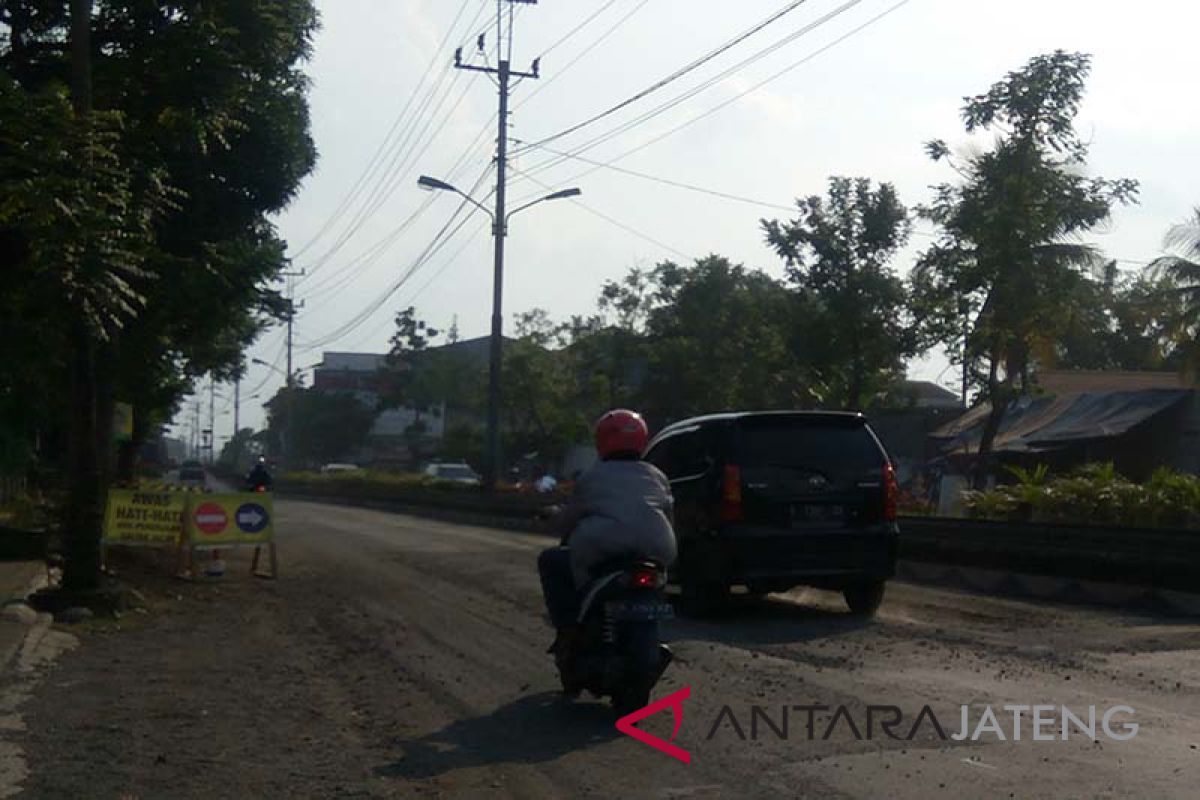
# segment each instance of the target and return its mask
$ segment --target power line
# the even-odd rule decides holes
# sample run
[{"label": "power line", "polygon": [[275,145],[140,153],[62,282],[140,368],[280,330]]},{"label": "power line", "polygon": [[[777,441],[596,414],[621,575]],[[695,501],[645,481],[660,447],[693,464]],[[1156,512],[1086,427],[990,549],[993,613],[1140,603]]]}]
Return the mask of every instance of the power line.
[{"label": "power line", "polygon": [[[570,198],[574,204],[615,226],[620,228],[633,235],[685,259],[691,260],[693,257],[600,211],[581,201],[576,198]],[[549,192],[553,188],[532,176],[510,167],[515,172],[532,181]]]},{"label": "power line", "polygon": [[[576,64],[606,40],[636,13],[646,6],[649,0],[640,0],[640,2],[619,19],[599,37],[575,56],[553,75],[542,81],[538,87],[513,106],[514,111],[519,109],[551,85]],[[543,56],[548,53],[549,49],[543,51]]]},{"label": "power line", "polygon": [[[399,239],[403,233],[431,207],[437,198],[431,194],[424,199],[419,207],[395,228],[357,257],[353,259],[330,276],[323,285],[310,287],[310,291],[319,295],[319,302],[308,310],[309,315],[317,308],[327,305],[340,291],[371,269],[379,260]],[[457,173],[464,164],[471,150],[465,150],[451,170],[452,175]],[[490,163],[484,172],[485,177],[491,168]]]},{"label": "power line", "polygon": [[[860,4],[864,0],[848,0],[843,4],[799,28],[699,84],[622,124],[572,149],[571,154],[575,155],[592,149],[609,140],[670,110],[738,72],[801,38]],[[561,164],[566,159],[558,158],[548,160],[531,168],[531,172],[537,173]]]},{"label": "power line", "polygon": [[[447,65],[420,102],[403,136],[391,146],[386,166],[380,171],[372,189],[334,244],[319,257],[315,265],[309,265],[307,271],[309,275],[313,274],[336,254],[388,200],[409,174],[415,162],[425,153],[448,123],[467,95],[469,87],[465,86],[447,112],[430,132],[461,76]],[[442,87],[451,71],[455,73],[448,87],[442,92]],[[473,27],[483,10],[482,6],[468,27]]]},{"label": "power line", "polygon": [[[453,230],[447,233],[458,217],[468,205],[468,201],[464,199],[459,204],[449,219],[435,235],[433,239],[400,277],[388,290],[361,312],[333,332],[307,343],[301,352],[310,352],[342,338],[359,327],[382,306],[439,250],[471,219],[469,215],[463,218]],[[490,172],[490,168],[483,172],[471,191],[475,191]]]},{"label": "power line", "polygon": [[545,146],[538,146],[538,148],[565,158],[575,160],[601,168],[609,169],[616,172],[665,185],[718,197],[733,201],[785,211],[794,212],[795,207],[755,199],[661,177],[616,166],[612,164],[594,160],[581,156],[556,150]]},{"label": "power line", "polygon": [[[333,245],[320,256],[315,264],[307,266],[309,274],[313,274],[346,245],[362,227],[394,193],[396,187],[407,173],[414,148],[423,137],[451,94],[460,76],[455,74],[446,92],[438,93],[448,73],[444,73],[431,90],[419,112],[423,114],[435,95],[439,98],[432,112],[418,134],[414,137],[415,126],[411,127],[401,143],[395,148],[385,169],[361,206]],[[466,94],[466,86],[451,110],[451,115]],[[447,115],[430,140],[436,137],[450,115]]]},{"label": "power line", "polygon": [[[820,48],[744,90],[707,110],[656,136],[607,160],[606,164],[611,165],[664,139],[702,120],[811,61],[908,4],[911,0],[901,0],[893,5]],[[545,162],[530,169],[526,175],[548,169],[566,160],[559,159],[553,163]],[[569,184],[596,171],[600,167],[593,167],[578,174],[564,182]],[[583,147],[574,151],[573,155],[589,148]]]},{"label": "power line", "polygon": [[[404,302],[410,305],[435,281],[450,267],[458,263],[458,258],[478,237],[486,229],[487,225],[480,225],[474,231],[462,244],[430,277],[427,281],[423,284]],[[374,328],[365,336],[347,346],[352,350],[373,338],[393,320],[389,317],[385,319],[383,324]]]},{"label": "power line", "polygon": [[692,72],[746,40],[807,2],[809,0],[792,0],[785,6],[754,26],[695,60],[615,105],[595,115],[554,134],[539,140],[532,145],[542,145],[569,135],[615,113]]},{"label": "power line", "polygon": [[563,44],[574,36],[615,4],[618,0],[609,0],[587,17],[581,22],[547,47],[543,48],[539,57],[543,58]]},{"label": "power line", "polygon": [[292,256],[293,260],[302,256],[332,227],[342,218],[360,194],[366,182],[370,180],[377,171],[383,154],[408,113],[445,48],[454,30],[463,16],[471,0],[464,0],[447,31],[442,41],[438,46],[417,85],[398,114],[363,171],[331,215],[303,247]]}]

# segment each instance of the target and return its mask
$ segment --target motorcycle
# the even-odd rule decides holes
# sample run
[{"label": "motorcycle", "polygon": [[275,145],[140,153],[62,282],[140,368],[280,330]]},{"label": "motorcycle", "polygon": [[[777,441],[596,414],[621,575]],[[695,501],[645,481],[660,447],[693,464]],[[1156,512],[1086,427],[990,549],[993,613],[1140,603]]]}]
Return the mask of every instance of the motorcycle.
[{"label": "motorcycle", "polygon": [[246,492],[255,493],[266,493],[270,491],[270,481],[262,478],[248,477],[244,483],[244,488]]},{"label": "motorcycle", "polygon": [[585,588],[577,620],[581,628],[575,642],[555,654],[564,695],[572,699],[585,690],[597,697],[611,697],[614,708],[622,717],[646,705],[651,692],[673,658],[670,647],[660,642],[659,622],[674,617],[672,606],[665,601],[666,569],[656,561],[636,558],[612,559],[593,571],[594,580]]}]

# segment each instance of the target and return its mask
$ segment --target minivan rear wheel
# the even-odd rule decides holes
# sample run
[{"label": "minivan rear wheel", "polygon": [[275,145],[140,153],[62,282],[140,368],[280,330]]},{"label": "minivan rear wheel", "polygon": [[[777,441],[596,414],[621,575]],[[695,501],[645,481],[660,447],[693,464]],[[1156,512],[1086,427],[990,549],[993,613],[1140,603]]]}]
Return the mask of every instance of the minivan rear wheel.
[{"label": "minivan rear wheel", "polygon": [[882,602],[884,595],[886,582],[882,580],[875,580],[857,584],[847,587],[843,591],[844,598],[851,613],[857,616],[870,617],[876,613]]}]

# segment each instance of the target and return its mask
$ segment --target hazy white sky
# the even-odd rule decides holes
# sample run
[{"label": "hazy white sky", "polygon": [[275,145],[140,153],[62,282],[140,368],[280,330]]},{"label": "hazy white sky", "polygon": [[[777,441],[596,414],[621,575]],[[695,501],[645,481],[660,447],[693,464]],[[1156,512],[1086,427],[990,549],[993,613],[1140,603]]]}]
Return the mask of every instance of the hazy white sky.
[{"label": "hazy white sky", "polygon": [[[797,197],[822,192],[829,175],[864,176],[893,183],[909,206],[928,200],[930,184],[950,178],[946,167],[928,162],[921,145],[933,137],[965,143],[959,114],[963,96],[978,93],[1032,56],[1058,48],[1088,52],[1095,58],[1078,129],[1092,142],[1092,173],[1141,180],[1141,205],[1120,210],[1094,241],[1113,257],[1141,263],[1158,254],[1163,232],[1200,201],[1200,107],[1196,103],[1198,6],[1165,0],[1129,4],[1075,0],[910,0],[896,10],[751,94],[618,162],[624,168],[786,207]],[[467,190],[489,164],[494,144],[495,87],[486,76],[449,69],[454,47],[475,59],[475,34],[487,30],[489,51],[495,42],[496,0],[317,0],[324,20],[310,67],[313,134],[320,152],[319,166],[278,223],[305,278],[298,283],[297,368],[317,363],[323,350],[384,351],[394,311],[412,304],[430,323],[446,325],[456,316],[463,337],[486,335],[490,322],[492,247],[485,217],[478,212],[442,249],[422,264],[420,257],[458,205],[451,194],[427,195],[415,186],[420,173],[447,178]],[[510,231],[505,291],[506,325],[514,312],[542,306],[559,318],[592,310],[601,284],[635,266],[717,252],[778,276],[782,265],[764,245],[757,221],[787,212],[674,188],[601,168],[576,179],[590,165],[570,161],[536,175],[549,187],[580,186],[582,205],[559,200],[515,216]],[[543,0],[520,8],[515,25],[513,67],[524,70],[541,53],[542,80],[521,82],[512,95],[511,136],[535,142],[622,100],[784,7],[784,0]],[[847,4],[843,13],[693,97],[583,154],[605,162],[720,104],[840,38],[896,4],[897,0],[811,0],[717,60],[603,121],[552,144],[559,149],[576,147],[710,79],[762,48]],[[282,375],[253,365],[243,391],[242,425],[262,425],[261,403],[282,383]],[[321,344],[391,288],[415,263],[422,265],[373,315],[338,339]],[[282,366],[282,332],[275,328],[262,339],[251,355]],[[936,354],[912,366],[913,377],[954,381]],[[371,161],[424,76],[425,84],[399,125],[382,161]],[[346,214],[335,216],[366,168],[380,165]],[[517,201],[545,189],[512,173],[509,196]],[[530,152],[512,159],[518,172],[545,162],[547,154]],[[926,239],[916,237],[896,265],[903,274]],[[599,9],[597,18],[556,47],[560,38]],[[229,413],[216,420],[219,438],[233,428]],[[421,115],[413,115],[432,85],[440,87]],[[398,234],[396,228],[425,203],[432,203]],[[570,63],[610,30],[602,44]]]}]

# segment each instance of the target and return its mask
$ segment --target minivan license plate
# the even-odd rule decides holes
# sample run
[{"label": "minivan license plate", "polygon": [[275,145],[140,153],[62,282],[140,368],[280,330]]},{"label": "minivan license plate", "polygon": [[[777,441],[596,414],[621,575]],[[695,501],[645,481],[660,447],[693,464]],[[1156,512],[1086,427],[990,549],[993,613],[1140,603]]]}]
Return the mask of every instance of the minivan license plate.
[{"label": "minivan license plate", "polygon": [[845,517],[845,507],[838,505],[816,504],[800,504],[792,506],[792,521],[794,525],[800,525],[823,522],[842,521]]}]

